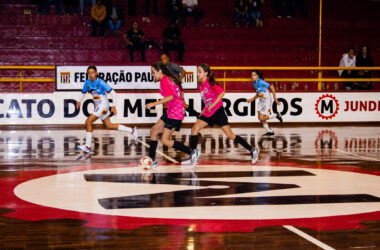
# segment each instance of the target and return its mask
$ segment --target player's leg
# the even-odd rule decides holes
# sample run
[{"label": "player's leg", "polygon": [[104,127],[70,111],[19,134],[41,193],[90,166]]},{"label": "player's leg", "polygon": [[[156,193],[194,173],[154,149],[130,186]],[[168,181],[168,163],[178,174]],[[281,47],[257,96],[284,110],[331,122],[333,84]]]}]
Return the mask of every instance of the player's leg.
[{"label": "player's leg", "polygon": [[93,124],[99,117],[93,114],[92,114],[86,119],[85,123],[86,133],[86,138],[85,145],[76,147],[86,153],[90,153],[91,149],[92,138],[93,128]]},{"label": "player's leg", "polygon": [[230,125],[226,125],[221,127],[223,131],[229,139],[233,140],[234,142],[239,144],[249,151],[251,155],[252,159],[252,163],[256,163],[256,162],[258,158],[259,151],[257,148],[253,148],[248,142],[238,135],[235,135],[232,131]]},{"label": "player's leg", "polygon": [[155,159],[156,151],[158,143],[158,136],[163,130],[165,123],[163,120],[159,119],[153,126],[150,130],[150,143],[149,152],[149,156],[153,161],[154,162],[153,165],[157,165],[157,163]]},{"label": "player's leg", "polygon": [[136,141],[138,140],[138,134],[137,127],[132,128],[125,126],[121,124],[113,124],[111,121],[109,116],[108,116],[102,120],[103,123],[107,129],[112,130],[117,130],[123,132],[129,133],[133,135]]},{"label": "player's leg", "polygon": [[175,128],[169,129],[165,127],[162,134],[161,141],[163,144],[164,145],[171,148],[174,148],[189,155],[191,154],[191,149],[183,144],[177,141],[171,139],[171,137],[173,133],[175,130]]}]

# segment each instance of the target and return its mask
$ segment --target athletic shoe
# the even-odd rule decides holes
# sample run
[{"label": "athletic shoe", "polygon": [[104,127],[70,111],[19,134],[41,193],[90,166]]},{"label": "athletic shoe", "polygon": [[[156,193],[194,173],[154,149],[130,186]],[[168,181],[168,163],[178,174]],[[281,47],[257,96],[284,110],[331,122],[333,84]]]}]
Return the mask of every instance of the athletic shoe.
[{"label": "athletic shoe", "polygon": [[283,120],[281,115],[278,111],[276,114],[276,118],[281,122],[279,123],[283,123]]},{"label": "athletic shoe", "polygon": [[265,137],[267,137],[274,136],[274,132],[268,132],[263,135]]},{"label": "athletic shoe", "polygon": [[132,134],[131,132],[132,136],[134,136],[135,141],[138,142],[138,130],[136,126],[132,128]]},{"label": "athletic shoe", "polygon": [[191,164],[193,168],[196,164],[197,164],[200,153],[199,152],[197,149],[193,149],[190,156],[191,160]]},{"label": "athletic shoe", "polygon": [[152,168],[157,168],[158,166],[157,162],[155,159],[152,164]]},{"label": "athletic shoe", "polygon": [[250,153],[252,158],[252,163],[255,164],[257,162],[259,154],[259,150],[257,148],[253,148]]},{"label": "athletic shoe", "polygon": [[88,146],[84,145],[82,146],[77,146],[77,150],[78,149],[88,154],[92,151],[91,150]]},{"label": "athletic shoe", "polygon": [[191,162],[191,158],[188,159],[181,162],[181,165],[191,165],[192,161]]}]

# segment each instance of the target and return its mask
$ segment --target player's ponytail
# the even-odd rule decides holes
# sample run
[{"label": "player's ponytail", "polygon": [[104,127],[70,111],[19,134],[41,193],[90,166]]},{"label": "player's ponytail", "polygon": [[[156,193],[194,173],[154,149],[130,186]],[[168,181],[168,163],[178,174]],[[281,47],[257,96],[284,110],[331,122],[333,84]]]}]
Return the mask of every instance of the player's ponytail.
[{"label": "player's ponytail", "polygon": [[[97,73],[97,69],[96,66],[92,65],[91,65],[87,68],[87,72],[91,69],[92,69]],[[105,82],[106,82],[105,79],[98,74],[97,74],[97,78],[98,78],[104,81]]]},{"label": "player's ponytail", "polygon": [[214,86],[215,84],[219,85],[220,84],[216,83],[215,78],[215,74],[211,74],[210,66],[208,64],[202,63],[204,64],[200,64],[200,66],[204,71],[204,72],[208,73],[209,82],[211,86]]},{"label": "player's ponytail", "polygon": [[260,79],[264,80],[264,73],[262,72],[257,71],[259,70],[252,70],[251,73],[254,72],[260,77],[258,78],[262,78]]},{"label": "player's ponytail", "polygon": [[161,70],[163,74],[172,79],[175,84],[179,86],[182,91],[183,87],[182,89],[182,83],[180,79],[172,74],[170,70],[161,62],[157,62],[151,65],[151,67],[152,67],[157,71]]}]

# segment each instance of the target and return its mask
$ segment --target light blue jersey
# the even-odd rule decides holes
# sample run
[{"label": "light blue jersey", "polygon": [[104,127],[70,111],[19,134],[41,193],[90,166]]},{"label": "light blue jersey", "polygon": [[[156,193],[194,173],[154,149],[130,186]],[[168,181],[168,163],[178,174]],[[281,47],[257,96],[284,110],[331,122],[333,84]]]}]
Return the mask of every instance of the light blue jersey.
[{"label": "light blue jersey", "polygon": [[255,82],[253,82],[253,86],[255,89],[257,93],[267,93],[270,86],[271,85],[262,79],[260,78]]},{"label": "light blue jersey", "polygon": [[93,82],[89,79],[88,78],[84,85],[82,91],[82,93],[86,93],[89,92],[94,95],[95,93],[98,95],[106,95],[106,92],[108,92],[112,91],[112,88],[103,80],[99,78],[98,78]]}]

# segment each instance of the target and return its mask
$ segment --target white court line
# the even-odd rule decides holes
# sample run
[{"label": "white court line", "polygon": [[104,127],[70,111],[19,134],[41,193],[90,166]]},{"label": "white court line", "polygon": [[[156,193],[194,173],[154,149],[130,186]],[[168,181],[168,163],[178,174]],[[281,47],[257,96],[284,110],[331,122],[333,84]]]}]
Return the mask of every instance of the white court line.
[{"label": "white court line", "polygon": [[[163,153],[158,150],[156,150],[156,152],[164,157],[170,161],[174,163],[179,163],[179,162],[167,155]],[[148,148],[150,148],[150,146],[146,143],[143,141],[139,139],[138,138],[138,142],[140,142],[140,143]],[[130,134],[127,135],[131,137],[134,139],[134,136]]]},{"label": "white court line", "polygon": [[292,226],[287,225],[283,225],[283,227],[302,237],[307,240],[313,243],[319,247],[323,249],[330,250],[331,250],[335,249],[318,240],[303,232]]},{"label": "white court line", "polygon": [[338,149],[334,149],[335,151],[351,155],[361,158],[374,161],[380,161],[380,160],[375,158],[367,157],[352,153],[344,151]]}]

